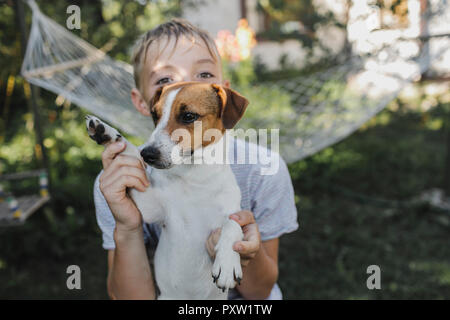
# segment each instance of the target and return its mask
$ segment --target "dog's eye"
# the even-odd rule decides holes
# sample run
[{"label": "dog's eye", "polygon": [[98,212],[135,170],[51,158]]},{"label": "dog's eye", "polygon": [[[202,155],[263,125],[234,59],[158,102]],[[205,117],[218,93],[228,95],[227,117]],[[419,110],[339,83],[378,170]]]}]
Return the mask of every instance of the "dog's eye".
[{"label": "dog's eye", "polygon": [[185,124],[189,124],[194,122],[195,121],[199,118],[199,115],[195,113],[189,112],[185,112],[180,115],[180,121]]}]

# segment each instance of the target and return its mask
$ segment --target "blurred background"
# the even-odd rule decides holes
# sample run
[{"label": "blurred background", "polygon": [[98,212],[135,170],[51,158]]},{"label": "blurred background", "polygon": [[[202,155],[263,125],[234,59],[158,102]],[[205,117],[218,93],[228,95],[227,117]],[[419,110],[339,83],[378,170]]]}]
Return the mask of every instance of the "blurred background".
[{"label": "blurred background", "polygon": [[[214,35],[223,60],[226,76],[252,103],[242,126],[279,127],[282,140],[281,152],[288,161],[294,188],[300,228],[295,232],[281,237],[279,284],[286,299],[450,299],[450,293],[450,61],[450,36],[449,4],[444,0],[304,0],[164,0],[158,1],[136,0],[68,1],[36,1],[44,15],[66,27],[68,6],[77,5],[81,10],[81,28],[67,31],[99,48],[114,60],[128,63],[132,46],[139,35],[172,17],[184,17]],[[28,6],[12,0],[0,0],[0,299],[106,299],[107,262],[95,216],[92,191],[94,181],[101,168],[101,149],[87,137],[84,121],[85,110],[76,105],[71,98],[30,85],[20,73],[32,16]],[[77,265],[81,267],[82,290],[67,290],[68,265]],[[366,268],[377,264],[381,269],[381,290],[368,290]],[[381,60],[389,72],[389,78],[377,78],[368,71]],[[141,137],[129,136],[135,144],[143,143]],[[366,86],[364,80],[369,75],[372,85]]]}]

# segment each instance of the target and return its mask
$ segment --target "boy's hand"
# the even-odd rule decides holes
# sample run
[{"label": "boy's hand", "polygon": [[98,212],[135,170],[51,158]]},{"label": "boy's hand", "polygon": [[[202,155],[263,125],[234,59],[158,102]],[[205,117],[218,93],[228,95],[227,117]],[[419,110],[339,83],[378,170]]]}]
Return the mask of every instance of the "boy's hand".
[{"label": "boy's hand", "polygon": [[134,203],[126,192],[126,188],[135,188],[140,191],[145,191],[149,184],[145,171],[140,162],[137,158],[118,154],[125,149],[126,144],[122,141],[111,144],[107,146],[102,154],[102,161],[104,170],[99,179],[100,189],[106,200],[116,221],[116,229],[124,231],[132,231],[142,227],[142,216]]},{"label": "boy's hand", "polygon": [[261,245],[261,239],[259,231],[258,226],[251,211],[244,210],[231,215],[230,218],[234,220],[242,227],[244,235],[243,240],[235,242],[232,248],[241,255],[241,263],[243,267],[247,266],[251,260],[255,257],[259,250]]},{"label": "boy's hand", "polygon": [[[244,210],[230,215],[230,218],[237,222],[243,229],[244,237],[242,241],[238,241],[233,244],[233,249],[240,254],[241,260],[241,265],[244,267],[248,265],[251,260],[255,257],[259,250],[261,245],[261,240],[259,230],[255,220],[252,212]],[[218,241],[220,236],[220,228],[213,231],[207,240],[206,246],[209,254],[214,258],[215,254],[214,248]]]}]

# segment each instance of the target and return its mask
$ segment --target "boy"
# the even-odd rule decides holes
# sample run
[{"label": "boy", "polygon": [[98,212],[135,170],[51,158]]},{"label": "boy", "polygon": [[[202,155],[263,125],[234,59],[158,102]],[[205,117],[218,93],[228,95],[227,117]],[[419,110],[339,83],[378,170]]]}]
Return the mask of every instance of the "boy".
[{"label": "boy", "polygon": [[[102,155],[103,170],[96,179],[94,190],[97,220],[103,234],[103,247],[108,250],[108,293],[112,299],[156,299],[156,291],[146,250],[145,243],[155,247],[157,243],[160,231],[160,226],[144,224],[140,213],[126,193],[126,188],[135,188],[142,191],[150,187],[143,167],[138,160],[120,154],[126,145],[116,142],[105,149]],[[276,283],[278,275],[278,253],[279,235],[298,229],[292,184],[285,162],[279,157],[279,170],[273,175],[261,175],[259,164],[230,164],[240,188],[242,196],[241,207],[243,211],[235,213],[230,212],[230,217],[239,223],[243,229],[244,235],[243,241],[236,242],[233,247],[240,255],[243,268],[243,279],[237,287],[229,292],[229,298],[260,299],[281,299],[281,292]],[[199,81],[229,86],[229,82],[222,78],[221,61],[213,40],[206,32],[197,28],[185,20],[175,19],[147,32],[137,43],[132,60],[136,85],[131,94],[133,104],[140,113],[146,116],[151,116],[148,106],[150,100],[159,87],[178,81]],[[206,250],[213,257],[220,230],[214,230],[205,243]],[[256,148],[242,141],[235,143],[235,148]]]}]

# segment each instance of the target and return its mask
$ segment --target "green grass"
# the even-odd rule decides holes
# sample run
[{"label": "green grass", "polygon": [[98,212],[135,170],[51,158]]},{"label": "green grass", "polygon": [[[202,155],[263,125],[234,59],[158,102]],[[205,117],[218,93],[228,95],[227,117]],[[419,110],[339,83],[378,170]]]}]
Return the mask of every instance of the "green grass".
[{"label": "green grass", "polygon": [[[289,166],[298,202],[300,230],[281,237],[279,283],[286,299],[450,299],[450,247],[448,243],[450,214],[436,211],[423,204],[404,208],[396,207],[396,200],[406,200],[429,188],[441,186],[444,172],[445,142],[442,124],[444,117],[441,105],[424,114],[408,105],[395,112],[387,109],[346,140],[307,159]],[[91,193],[92,184],[101,162],[81,155],[70,172],[71,164],[58,165],[55,177],[58,189],[55,201],[56,212],[53,217],[41,209],[23,227],[0,229],[0,298],[63,298],[106,299],[106,253],[101,247],[101,234],[96,224]],[[66,268],[73,264],[80,265],[82,272],[82,290],[69,291],[66,287]],[[366,289],[367,267],[373,263],[381,267],[381,290]],[[57,153],[66,150],[59,143]]]}]

